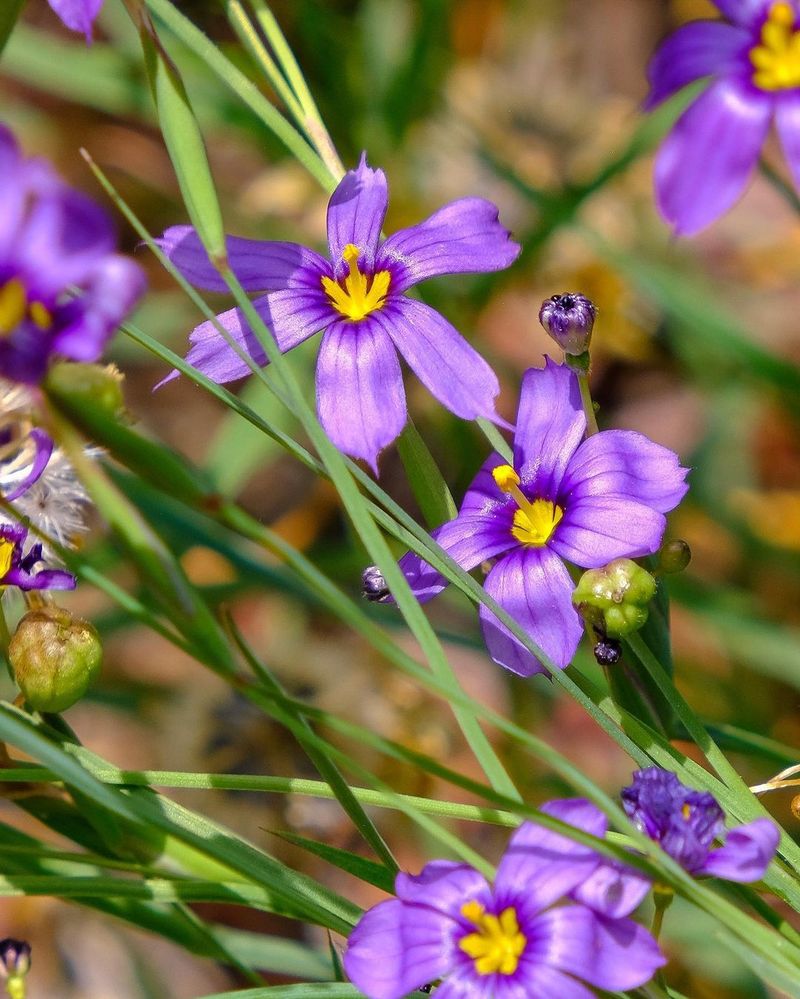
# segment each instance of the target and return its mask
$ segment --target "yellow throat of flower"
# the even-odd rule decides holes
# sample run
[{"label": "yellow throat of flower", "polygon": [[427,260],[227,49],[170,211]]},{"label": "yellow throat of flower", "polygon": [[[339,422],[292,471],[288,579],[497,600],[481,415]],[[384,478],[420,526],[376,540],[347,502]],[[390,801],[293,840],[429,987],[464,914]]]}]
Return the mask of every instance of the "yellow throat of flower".
[{"label": "yellow throat of flower", "polygon": [[795,13],[791,4],[782,0],[770,6],[768,17],[761,30],[760,43],[749,51],[749,58],[754,68],[753,83],[762,90],[771,91],[800,87],[800,31],[795,30]]},{"label": "yellow throat of flower", "polygon": [[15,546],[13,542],[5,539],[0,540],[0,580],[2,580],[10,570]]},{"label": "yellow throat of flower", "polygon": [[552,501],[544,499],[528,500],[519,488],[520,477],[510,465],[500,465],[492,471],[496,483],[502,492],[512,495],[519,508],[514,515],[511,531],[513,537],[523,545],[535,547],[542,547],[548,542],[563,516],[563,510]]},{"label": "yellow throat of flower", "polygon": [[511,975],[517,970],[519,959],[527,944],[527,939],[520,931],[516,913],[513,907],[506,908],[500,915],[486,914],[483,906],[475,900],[462,905],[461,914],[476,927],[476,932],[464,936],[459,942],[459,948],[474,960],[476,972],[481,975],[496,973]]},{"label": "yellow throat of flower", "polygon": [[40,302],[28,300],[24,284],[17,278],[13,278],[0,287],[0,337],[9,336],[24,319],[31,319],[39,329],[48,330],[52,324],[52,316],[45,306]]},{"label": "yellow throat of flower", "polygon": [[349,243],[343,250],[343,258],[350,269],[342,284],[327,277],[322,277],[322,286],[329,299],[339,313],[350,320],[359,321],[383,306],[389,287],[391,274],[387,271],[380,271],[374,274],[371,280],[358,269],[357,261],[360,254],[358,247]]}]

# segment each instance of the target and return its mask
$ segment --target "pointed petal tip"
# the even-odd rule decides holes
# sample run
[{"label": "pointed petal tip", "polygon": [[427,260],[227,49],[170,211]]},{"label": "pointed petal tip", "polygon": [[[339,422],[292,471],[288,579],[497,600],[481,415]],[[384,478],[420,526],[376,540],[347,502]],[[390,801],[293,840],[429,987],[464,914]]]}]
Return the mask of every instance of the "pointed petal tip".
[{"label": "pointed petal tip", "polygon": [[168,383],[180,377],[180,371],[177,369],[173,369],[173,371],[156,384],[153,387],[151,391],[156,392]]}]

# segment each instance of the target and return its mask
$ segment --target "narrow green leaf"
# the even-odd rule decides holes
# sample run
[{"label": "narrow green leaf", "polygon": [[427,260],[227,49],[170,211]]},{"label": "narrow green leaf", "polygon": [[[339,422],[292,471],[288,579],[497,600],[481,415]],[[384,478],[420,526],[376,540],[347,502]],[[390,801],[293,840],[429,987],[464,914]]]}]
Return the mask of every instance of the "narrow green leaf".
[{"label": "narrow green leaf", "polygon": [[0,52],[1,54],[16,24],[18,18],[22,10],[25,0],[5,0],[0,9]]},{"label": "narrow green leaf", "polygon": [[273,834],[295,845],[299,846],[330,864],[388,893],[393,893],[394,878],[386,867],[359,856],[351,852],[286,831],[272,830]]},{"label": "narrow green leaf", "polygon": [[412,491],[428,527],[432,529],[454,518],[457,513],[457,508],[449,489],[434,459],[410,417],[396,444]]}]

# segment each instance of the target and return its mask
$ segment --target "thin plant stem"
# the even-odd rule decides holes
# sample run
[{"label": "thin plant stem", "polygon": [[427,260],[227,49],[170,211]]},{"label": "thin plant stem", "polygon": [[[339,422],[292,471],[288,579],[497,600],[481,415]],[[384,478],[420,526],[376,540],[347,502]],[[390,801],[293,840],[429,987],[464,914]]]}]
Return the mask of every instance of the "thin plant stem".
[{"label": "thin plant stem", "polygon": [[589,383],[588,372],[578,373],[578,379],[582,404],[586,419],[586,437],[599,433],[599,429],[596,417],[596,413],[592,399]]},{"label": "thin plant stem", "polygon": [[762,158],[759,162],[759,169],[761,173],[776,191],[787,203],[796,214],[800,215],[800,196],[790,184],[765,160]]}]

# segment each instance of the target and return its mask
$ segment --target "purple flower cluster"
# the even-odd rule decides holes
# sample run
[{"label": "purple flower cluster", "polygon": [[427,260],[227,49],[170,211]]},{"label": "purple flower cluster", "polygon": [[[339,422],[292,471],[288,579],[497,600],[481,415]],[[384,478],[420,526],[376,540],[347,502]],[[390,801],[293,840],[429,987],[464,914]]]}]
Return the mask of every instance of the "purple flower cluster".
[{"label": "purple flower cluster", "polygon": [[[571,370],[548,359],[544,369],[529,369],[523,380],[514,441],[513,467],[495,454],[487,460],[468,489],[457,517],[434,531],[432,536],[463,569],[471,570],[490,558],[496,560],[486,579],[485,589],[527,632],[560,669],[569,664],[580,640],[583,625],[572,604],[573,583],[565,561],[584,568],[598,568],[620,557],[640,557],[657,551],[665,530],[665,513],[675,507],[686,493],[685,473],[675,454],[638,433],[619,430],[605,431],[584,439],[586,425],[577,378]],[[489,610],[481,606],[480,615],[484,638],[493,660],[522,676],[547,670]],[[409,552],[399,563],[418,600],[426,601],[443,590],[447,581],[422,558]]]},{"label": "purple flower cluster", "polygon": [[[4,179],[0,193],[0,375],[13,381],[31,384],[41,381],[54,354],[78,361],[97,361],[108,339],[142,294],[146,283],[138,265],[115,253],[115,231],[106,213],[89,198],[68,186],[41,159],[24,159],[11,133],[0,125],[0,176]],[[80,291],[74,298],[69,293],[74,286]]]},{"label": "purple flower cluster", "polygon": [[64,25],[72,30],[84,33],[88,44],[92,39],[92,29],[93,23],[103,4],[103,0],[48,0],[49,5],[62,21]]},{"label": "purple flower cluster", "polygon": [[649,66],[650,92],[646,102],[650,109],[693,81],[708,77],[708,86],[681,116],[658,153],[655,166],[655,184],[658,209],[679,235],[692,235],[729,209],[742,194],[755,166],[773,120],[796,186],[800,187],[800,11],[795,0],[713,0],[727,21],[694,21],[682,27],[668,37],[655,54]]},{"label": "purple flower cluster", "polygon": [[633,784],[622,790],[623,807],[635,826],[656,842],[691,874],[715,876],[738,882],[750,882],[758,880],[763,876],[777,848],[780,835],[776,825],[766,818],[758,819],[730,831],[722,846],[713,849],[714,841],[720,839],[724,831],[725,814],[712,794],[684,787],[674,774],[656,767],[634,772]]},{"label": "purple flower cluster", "polygon": [[[357,169],[347,172],[330,199],[327,220],[329,260],[303,246],[287,242],[259,241],[228,237],[227,250],[230,266],[247,292],[266,292],[252,301],[256,311],[271,330],[281,351],[287,352],[320,330],[324,331],[317,362],[316,383],[318,416],[329,437],[341,451],[366,461],[376,471],[378,453],[400,434],[408,416],[398,351],[431,393],[450,411],[465,419],[496,418],[494,402],[500,388],[493,370],[441,314],[404,294],[420,281],[447,274],[496,271],[512,264],[520,250],[499,222],[497,207],[481,198],[465,198],[446,205],[422,223],[397,232],[382,242],[380,236],[389,201],[385,174],[368,166],[364,155]],[[187,225],[169,228],[159,240],[162,249],[191,284],[210,291],[225,292],[229,290],[209,260],[195,231]],[[192,331],[187,361],[216,382],[223,383],[248,375],[251,371],[209,321]],[[240,310],[234,308],[217,317],[229,336],[261,366],[268,360]]]},{"label": "purple flower cluster", "polygon": [[[349,977],[370,999],[400,999],[421,986],[443,978],[435,993],[441,999],[590,999],[591,994],[581,982],[605,990],[627,990],[644,984],[666,962],[651,934],[628,918],[650,888],[646,877],[532,821],[517,828],[499,865],[493,886],[470,866],[441,860],[427,864],[419,875],[397,874],[396,898],[379,904],[364,915],[350,936],[343,964]],[[597,808],[581,798],[549,802],[540,810],[584,832],[603,838],[608,822]]]}]

